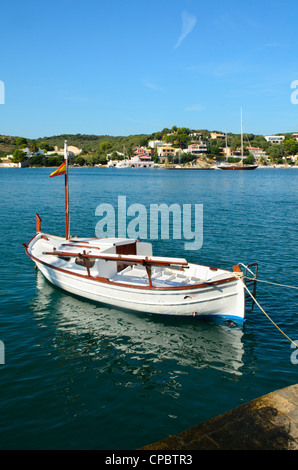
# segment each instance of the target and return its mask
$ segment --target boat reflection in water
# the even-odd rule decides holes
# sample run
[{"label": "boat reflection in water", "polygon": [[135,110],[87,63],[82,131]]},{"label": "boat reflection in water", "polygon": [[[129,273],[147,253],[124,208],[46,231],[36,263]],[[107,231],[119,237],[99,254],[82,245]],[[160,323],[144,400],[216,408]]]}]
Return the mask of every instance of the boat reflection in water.
[{"label": "boat reflection in water", "polygon": [[242,359],[244,352],[242,341],[243,332],[241,328],[213,322],[194,319],[190,320],[152,315],[144,315],[111,308],[106,308],[96,304],[59,291],[46,281],[42,274],[37,272],[38,295],[34,301],[33,307],[39,326],[44,327],[47,332],[51,331],[49,341],[52,354],[67,359],[75,357],[77,367],[84,367],[85,360],[90,359],[98,362],[93,366],[100,372],[112,370],[117,373],[115,380],[125,386],[125,377],[140,384],[141,379],[138,373],[143,374],[143,380],[147,380],[146,371],[151,377],[155,374],[154,363],[159,371],[165,367],[166,361],[170,361],[169,370],[189,374],[188,368],[205,369],[214,369],[234,375],[241,375]]}]

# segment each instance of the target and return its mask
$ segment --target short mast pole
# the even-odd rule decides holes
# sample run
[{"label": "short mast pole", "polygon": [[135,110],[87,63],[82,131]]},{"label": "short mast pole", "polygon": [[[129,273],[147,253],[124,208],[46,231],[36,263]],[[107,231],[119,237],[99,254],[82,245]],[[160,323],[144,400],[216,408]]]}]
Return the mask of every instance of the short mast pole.
[{"label": "short mast pole", "polygon": [[69,240],[70,236],[69,217],[69,195],[68,174],[68,161],[67,146],[67,142],[65,139],[64,150],[64,155],[66,167],[65,176],[65,224],[66,240]]}]

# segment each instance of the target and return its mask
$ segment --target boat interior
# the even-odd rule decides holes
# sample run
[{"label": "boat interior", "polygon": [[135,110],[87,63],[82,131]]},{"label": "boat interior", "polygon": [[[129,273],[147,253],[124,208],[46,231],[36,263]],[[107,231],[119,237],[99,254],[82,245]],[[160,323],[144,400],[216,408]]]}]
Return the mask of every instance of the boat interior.
[{"label": "boat interior", "polygon": [[75,237],[69,240],[55,236],[39,233],[28,246],[31,254],[38,260],[61,270],[84,275],[97,279],[107,279],[111,282],[121,284],[158,287],[174,287],[195,285],[227,279],[231,277],[232,272],[201,265],[190,264],[184,259],[180,258],[156,257],[152,255],[152,244],[132,239],[108,238],[96,239]]}]

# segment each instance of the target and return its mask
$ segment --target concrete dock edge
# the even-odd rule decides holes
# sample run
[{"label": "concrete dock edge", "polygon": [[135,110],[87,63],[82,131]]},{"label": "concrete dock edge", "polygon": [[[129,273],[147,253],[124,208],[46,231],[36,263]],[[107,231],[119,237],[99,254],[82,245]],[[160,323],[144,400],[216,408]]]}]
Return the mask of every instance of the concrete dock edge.
[{"label": "concrete dock edge", "polygon": [[139,450],[298,450],[298,383],[286,388],[275,391],[236,408],[180,433],[144,447]]}]

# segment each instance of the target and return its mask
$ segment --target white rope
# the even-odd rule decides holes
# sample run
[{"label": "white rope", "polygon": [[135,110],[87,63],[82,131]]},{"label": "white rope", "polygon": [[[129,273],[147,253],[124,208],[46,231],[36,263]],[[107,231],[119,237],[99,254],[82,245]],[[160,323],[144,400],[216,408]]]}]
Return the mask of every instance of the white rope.
[{"label": "white rope", "polygon": [[243,283],[243,285],[256,304],[257,304],[260,309],[265,315],[280,332],[297,348],[298,348],[298,345],[282,331],[280,327],[275,323],[265,311],[258,302],[247,287],[241,278],[242,273],[240,273],[234,272],[235,276]]},{"label": "white rope", "polygon": [[262,279],[249,278],[247,277],[248,280],[254,280],[258,282],[261,282],[270,284],[278,286],[285,287],[289,288],[296,289],[298,290],[298,287],[297,286],[293,286],[281,284],[279,283],[275,283],[271,281],[261,280]]}]

